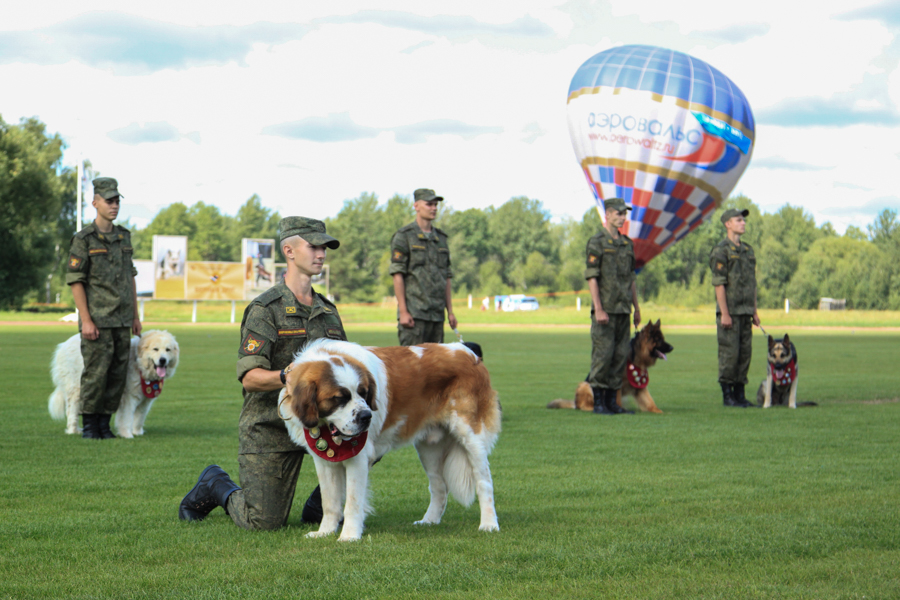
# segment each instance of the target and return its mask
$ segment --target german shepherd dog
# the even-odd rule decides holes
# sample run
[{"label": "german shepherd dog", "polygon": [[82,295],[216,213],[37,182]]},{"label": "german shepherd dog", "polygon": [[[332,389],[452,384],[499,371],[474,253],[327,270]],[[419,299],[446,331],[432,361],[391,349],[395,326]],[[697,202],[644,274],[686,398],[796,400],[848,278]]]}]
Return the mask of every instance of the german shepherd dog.
[{"label": "german shepherd dog", "polygon": [[[623,385],[617,396],[617,403],[621,408],[623,396],[633,396],[640,410],[644,412],[662,413],[655,403],[648,389],[649,376],[648,369],[654,366],[659,358],[667,360],[666,355],[674,350],[673,346],[665,341],[661,328],[661,323],[659,319],[655,324],[651,321],[635,335],[631,342],[631,349],[623,378]],[[574,401],[558,399],[548,403],[547,408],[566,408],[592,412],[594,405],[593,393],[589,384],[585,381],[577,385]]]},{"label": "german shepherd dog", "polygon": [[[764,408],[768,408],[772,406],[788,406],[792,408],[797,408],[798,404],[796,400],[798,383],[798,357],[796,349],[787,333],[783,338],[777,340],[768,335],[767,378],[761,383],[757,393],[757,403]],[[798,406],[817,406],[816,402],[802,402]]]}]

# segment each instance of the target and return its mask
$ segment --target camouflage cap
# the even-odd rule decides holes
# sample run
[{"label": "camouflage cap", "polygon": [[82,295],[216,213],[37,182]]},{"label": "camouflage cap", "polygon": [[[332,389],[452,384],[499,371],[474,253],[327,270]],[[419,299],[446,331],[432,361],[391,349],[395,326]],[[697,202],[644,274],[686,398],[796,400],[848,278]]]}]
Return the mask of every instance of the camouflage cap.
[{"label": "camouflage cap", "polygon": [[630,206],[626,205],[624,200],[620,198],[611,198],[603,200],[604,210],[609,210],[613,209],[619,211],[627,210],[629,211],[633,209]]},{"label": "camouflage cap", "polygon": [[297,216],[284,217],[279,223],[279,240],[282,241],[289,237],[297,235],[313,245],[324,245],[331,249],[335,249],[339,247],[340,243],[337,239],[326,234],[326,228],[323,222],[315,219]]},{"label": "camouflage cap", "polygon": [[117,191],[117,180],[110,177],[101,177],[93,179],[92,183],[94,187],[94,193],[99,195],[105,199],[109,199],[117,196],[124,197]]},{"label": "camouflage cap", "polygon": [[740,216],[746,217],[750,214],[748,209],[738,209],[732,208],[724,211],[720,218],[720,219],[723,224],[733,217]]},{"label": "camouflage cap", "polygon": [[428,202],[429,201],[443,201],[443,197],[439,196],[435,194],[434,190],[425,188],[421,188],[414,191],[414,202],[420,200]]}]

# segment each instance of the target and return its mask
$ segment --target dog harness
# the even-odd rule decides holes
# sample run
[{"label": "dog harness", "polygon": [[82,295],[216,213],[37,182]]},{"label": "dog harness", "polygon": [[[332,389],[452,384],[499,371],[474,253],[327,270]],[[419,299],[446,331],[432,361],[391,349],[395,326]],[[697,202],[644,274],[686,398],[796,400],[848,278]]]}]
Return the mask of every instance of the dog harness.
[{"label": "dog harness", "polygon": [[629,361],[627,364],[626,373],[627,381],[632,388],[639,389],[643,389],[648,386],[649,378],[648,370],[639,368]]},{"label": "dog harness", "polygon": [[350,437],[324,435],[320,427],[314,427],[310,429],[304,428],[305,438],[309,447],[317,456],[331,462],[341,462],[357,455],[363,448],[367,440],[368,430],[359,435]]},{"label": "dog harness", "polygon": [[164,379],[160,379],[152,382],[144,379],[142,375],[139,375],[141,380],[141,389],[145,398],[150,399],[154,399],[160,395],[164,384]]},{"label": "dog harness", "polygon": [[[796,360],[792,359],[783,370],[774,370],[771,364],[767,365],[773,377],[773,381],[776,386],[786,386],[791,384],[796,378]],[[782,374],[779,376],[777,371],[781,371]]]}]

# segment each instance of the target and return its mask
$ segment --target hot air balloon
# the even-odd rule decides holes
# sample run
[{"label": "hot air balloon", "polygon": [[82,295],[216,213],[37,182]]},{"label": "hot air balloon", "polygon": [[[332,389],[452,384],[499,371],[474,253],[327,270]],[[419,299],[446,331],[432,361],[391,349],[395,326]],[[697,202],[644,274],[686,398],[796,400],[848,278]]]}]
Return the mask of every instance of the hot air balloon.
[{"label": "hot air balloon", "polygon": [[751,109],[744,95],[729,78],[705,62],[684,53],[646,45],[625,45],[597,53],[580,66],[569,86],[567,113],[569,130],[576,155],[599,207],[604,198],[619,197],[633,205],[622,231],[633,240],[638,270],[654,257],[698,227],[732,191],[751,158],[755,126]]}]

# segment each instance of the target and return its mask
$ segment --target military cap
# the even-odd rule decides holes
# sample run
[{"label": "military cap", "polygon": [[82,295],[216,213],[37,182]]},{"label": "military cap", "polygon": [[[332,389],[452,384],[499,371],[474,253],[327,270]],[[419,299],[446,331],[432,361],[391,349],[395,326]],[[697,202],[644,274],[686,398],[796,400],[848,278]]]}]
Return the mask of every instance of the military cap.
[{"label": "military cap", "polygon": [[105,199],[110,199],[117,196],[124,197],[117,191],[117,180],[110,177],[101,177],[91,180],[94,187],[94,193],[99,195]]},{"label": "military cap", "polygon": [[749,209],[738,209],[732,208],[724,211],[720,218],[723,224],[733,217],[740,216],[747,217],[749,213]]},{"label": "military cap", "polygon": [[443,201],[443,197],[439,196],[435,194],[434,190],[425,188],[421,188],[414,191],[414,202],[420,200],[428,202],[429,201]]},{"label": "military cap", "polygon": [[331,249],[335,249],[339,247],[340,243],[337,239],[326,234],[326,228],[323,222],[315,219],[297,216],[284,217],[279,223],[279,240],[282,241],[289,237],[295,236],[299,236],[308,242],[313,245],[324,245]]},{"label": "military cap", "polygon": [[626,205],[624,200],[620,198],[611,198],[603,200],[604,206],[604,210],[608,210],[613,209],[619,211],[628,210],[632,210],[631,207]]}]

